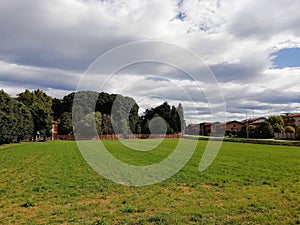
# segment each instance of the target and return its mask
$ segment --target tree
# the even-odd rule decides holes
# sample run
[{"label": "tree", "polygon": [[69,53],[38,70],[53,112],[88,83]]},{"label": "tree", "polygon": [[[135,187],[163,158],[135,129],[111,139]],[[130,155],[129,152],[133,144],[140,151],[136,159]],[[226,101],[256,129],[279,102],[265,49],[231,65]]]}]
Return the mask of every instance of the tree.
[{"label": "tree", "polygon": [[14,142],[19,142],[22,140],[31,136],[33,129],[33,123],[32,118],[30,112],[25,105],[12,98],[2,90],[0,92],[0,125],[1,123],[0,130],[0,144]]},{"label": "tree", "polygon": [[251,138],[272,138],[274,135],[273,129],[271,125],[268,121],[264,121],[266,122],[263,122],[259,125],[258,126],[250,125],[248,127],[244,125],[238,133],[238,136],[241,137],[246,138],[247,136],[247,130],[248,128],[248,137]]},{"label": "tree", "polygon": [[177,111],[179,116],[179,120],[177,121],[179,129],[178,131],[182,133],[183,135],[185,128],[186,124],[185,122],[184,115],[184,111],[181,103],[180,102],[177,108]]},{"label": "tree", "polygon": [[93,113],[95,121],[96,130],[98,135],[100,135],[102,130],[102,116],[100,112],[96,112],[94,113]]},{"label": "tree", "polygon": [[103,114],[102,121],[102,125],[101,134],[112,134],[113,132],[111,120],[111,116],[108,114]]},{"label": "tree", "polygon": [[21,142],[20,141],[31,137],[34,127],[33,119],[29,109],[22,103],[15,100],[16,104],[14,105],[18,108],[15,108],[15,113],[17,116],[17,123],[15,127],[17,132],[17,142]]},{"label": "tree", "polygon": [[30,110],[33,120],[34,127],[33,132],[34,140],[39,132],[45,141],[45,138],[50,136],[52,125],[52,119],[51,115],[52,111],[52,98],[49,96],[44,92],[38,89],[31,92],[28,90],[22,93],[18,94],[18,100],[27,106]]},{"label": "tree", "polygon": [[93,137],[98,134],[98,135],[101,134],[101,113],[99,112],[94,112],[84,116],[81,120],[77,122],[75,128],[76,134],[80,136],[80,137],[87,138]]},{"label": "tree", "polygon": [[[249,125],[247,129],[247,126],[243,126],[239,132],[238,131],[238,136],[240,137],[247,138],[247,131],[248,133],[248,137],[251,138],[255,138],[257,135],[257,130],[256,126],[252,125]],[[247,130],[248,128],[248,132]]]},{"label": "tree", "polygon": [[61,116],[64,113],[63,108],[62,100],[57,98],[53,98],[52,100],[52,104],[53,118],[54,120],[58,120]]},{"label": "tree", "polygon": [[151,120],[149,124],[149,128],[151,132],[151,134],[163,134],[167,133],[167,129],[169,128],[170,129],[166,124],[167,124],[166,121],[157,114],[156,114],[152,120]]},{"label": "tree", "polygon": [[295,133],[295,128],[291,126],[286,126],[285,129],[285,133]]},{"label": "tree", "polygon": [[73,133],[72,116],[70,112],[64,112],[60,117],[59,119],[58,134],[62,135],[66,135],[71,134]]},{"label": "tree", "polygon": [[[124,133],[123,125],[128,124],[126,126],[127,129],[129,124],[130,129],[134,134],[137,130],[136,126],[139,121],[138,111],[139,107],[133,98],[127,97],[121,96],[123,95],[110,94],[103,92],[99,93],[94,91],[80,91],[76,93],[74,92],[63,97],[63,99],[53,99],[53,103],[52,107],[54,119],[58,119],[65,112],[73,112],[73,121],[78,121],[82,119],[84,115],[89,114],[93,112],[99,112],[103,115],[112,115],[112,107],[114,106],[115,111],[113,117],[113,121],[117,124],[114,124],[117,133]],[[75,104],[73,105],[75,95],[76,95]],[[110,133],[113,131],[109,127]],[[107,129],[103,132],[108,132]],[[123,121],[130,121],[128,123]],[[111,121],[111,117],[109,120]]]},{"label": "tree", "polygon": [[257,128],[256,137],[259,138],[270,138],[274,137],[274,133],[272,125],[267,121],[265,121],[261,123]]},{"label": "tree", "polygon": [[279,133],[284,132],[284,121],[282,117],[280,116],[272,116],[268,117],[267,121],[270,123],[273,128],[273,130],[275,133]]},{"label": "tree", "polygon": [[171,134],[181,132],[181,125],[182,127],[184,122],[183,115],[183,110],[181,104],[180,104],[178,108],[177,108],[173,106],[172,107],[166,102],[163,103],[163,104],[151,109],[146,109],[144,113],[140,118],[142,130],[142,132],[146,134],[150,133],[149,128],[149,123],[153,118],[158,116],[164,119],[167,129],[167,134]]},{"label": "tree", "polygon": [[300,126],[299,124],[296,128],[296,135],[297,139],[300,139]]},{"label": "tree", "polygon": [[179,133],[181,131],[180,127],[181,125],[179,115],[177,110],[175,106],[172,106],[171,109],[171,113],[170,117],[169,126],[172,127],[174,133]]}]

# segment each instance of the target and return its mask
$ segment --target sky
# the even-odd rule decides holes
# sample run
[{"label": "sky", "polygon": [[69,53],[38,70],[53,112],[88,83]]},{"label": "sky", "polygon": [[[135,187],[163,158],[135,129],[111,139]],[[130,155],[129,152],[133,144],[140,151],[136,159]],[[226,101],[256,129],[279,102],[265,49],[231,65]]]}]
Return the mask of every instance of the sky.
[{"label": "sky", "polygon": [[[165,101],[175,105],[181,102],[185,112],[185,118],[188,123],[216,120],[242,120],[247,116],[254,117],[273,115],[300,110],[300,0],[266,0],[152,0],[38,0],[0,0],[0,88],[13,96],[25,90],[41,89],[51,96],[60,98],[69,93],[77,90],[89,70],[98,74],[84,84],[86,89],[124,94],[133,97],[140,106],[141,113],[145,108],[157,106]],[[125,59],[137,57],[137,63],[126,65],[119,64]],[[211,111],[218,110],[220,105],[226,105],[225,117]],[[162,61],[138,61],[149,56],[162,57]],[[112,74],[106,74],[115,64],[122,65]],[[196,56],[203,63],[196,67],[191,55]],[[111,54],[121,46],[125,46],[125,50],[118,55]],[[103,55],[112,57],[102,65],[99,61]],[[222,98],[217,101],[214,94],[221,90]],[[131,43],[145,43],[145,48],[140,48]],[[210,73],[215,78],[214,83],[206,77]],[[147,46],[148,41],[154,41],[152,47]],[[172,51],[179,48],[183,51]]]}]

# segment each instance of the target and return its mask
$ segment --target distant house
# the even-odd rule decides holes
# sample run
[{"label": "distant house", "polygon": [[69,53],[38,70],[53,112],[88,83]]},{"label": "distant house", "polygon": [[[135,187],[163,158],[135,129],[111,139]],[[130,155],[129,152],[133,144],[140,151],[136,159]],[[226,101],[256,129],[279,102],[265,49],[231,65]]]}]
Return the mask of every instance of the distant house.
[{"label": "distant house", "polygon": [[226,123],[217,122],[213,122],[215,123],[212,123],[211,128],[211,136],[223,136],[225,132],[226,127]]},{"label": "distant house", "polygon": [[192,135],[199,135],[200,131],[200,125],[198,124],[189,124],[185,129],[185,134]]},{"label": "distant house", "polygon": [[202,122],[204,123],[200,123],[200,130],[199,134],[203,136],[208,136],[212,133],[211,132],[212,123],[208,122]]},{"label": "distant house", "polygon": [[237,132],[241,130],[241,129],[244,125],[243,123],[235,120],[234,121],[230,121],[226,122],[226,131]]},{"label": "distant house", "polygon": [[260,117],[256,118],[252,118],[245,120],[244,120],[240,122],[244,125],[248,125],[246,124],[251,125],[258,126],[262,123],[266,121],[266,118],[264,117]]},{"label": "distant house", "polygon": [[58,139],[58,121],[52,121],[52,130],[51,131],[52,135],[51,139],[54,140]]},{"label": "distant house", "polygon": [[[200,135],[207,136],[222,136],[226,133],[231,133],[240,131],[243,126],[250,125],[258,126],[262,123],[266,121],[266,117],[260,117],[256,118],[251,118],[247,120],[240,121],[232,120],[234,121],[222,122],[203,122],[199,124],[189,124],[186,129],[186,134]],[[300,122],[300,116],[299,118],[299,124]]]},{"label": "distant house", "polygon": [[283,115],[282,116],[282,117],[284,121],[285,126],[290,126],[295,127],[300,125],[300,113],[293,114],[291,113],[287,113]]}]

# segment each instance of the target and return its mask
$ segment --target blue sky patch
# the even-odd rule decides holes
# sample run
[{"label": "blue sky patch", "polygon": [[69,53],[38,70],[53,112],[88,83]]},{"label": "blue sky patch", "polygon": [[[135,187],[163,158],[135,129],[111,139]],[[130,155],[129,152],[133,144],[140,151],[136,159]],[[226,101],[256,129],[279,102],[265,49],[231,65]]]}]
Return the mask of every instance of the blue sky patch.
[{"label": "blue sky patch", "polygon": [[285,48],[287,49],[282,49],[277,52],[273,54],[276,58],[273,59],[273,63],[275,68],[295,67],[300,67],[300,48]]},{"label": "blue sky patch", "polygon": [[186,14],[184,12],[180,12],[176,15],[176,19],[178,19],[182,21],[184,21],[185,17],[186,19]]}]

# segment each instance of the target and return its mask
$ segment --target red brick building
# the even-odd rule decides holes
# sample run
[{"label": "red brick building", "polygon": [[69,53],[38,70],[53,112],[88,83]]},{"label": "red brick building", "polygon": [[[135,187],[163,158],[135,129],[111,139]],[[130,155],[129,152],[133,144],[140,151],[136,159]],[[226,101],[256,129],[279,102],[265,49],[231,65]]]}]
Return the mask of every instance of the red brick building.
[{"label": "red brick building", "polygon": [[286,114],[282,116],[282,117],[284,121],[285,126],[290,126],[295,127],[300,125],[300,113],[293,114],[289,113]]},{"label": "red brick building", "polygon": [[52,129],[51,134],[52,132],[51,139],[54,140],[58,139],[58,121],[52,121]]},{"label": "red brick building", "polygon": [[230,121],[226,122],[226,131],[237,132],[241,130],[241,129],[244,125],[243,123],[235,120],[234,121]]}]

